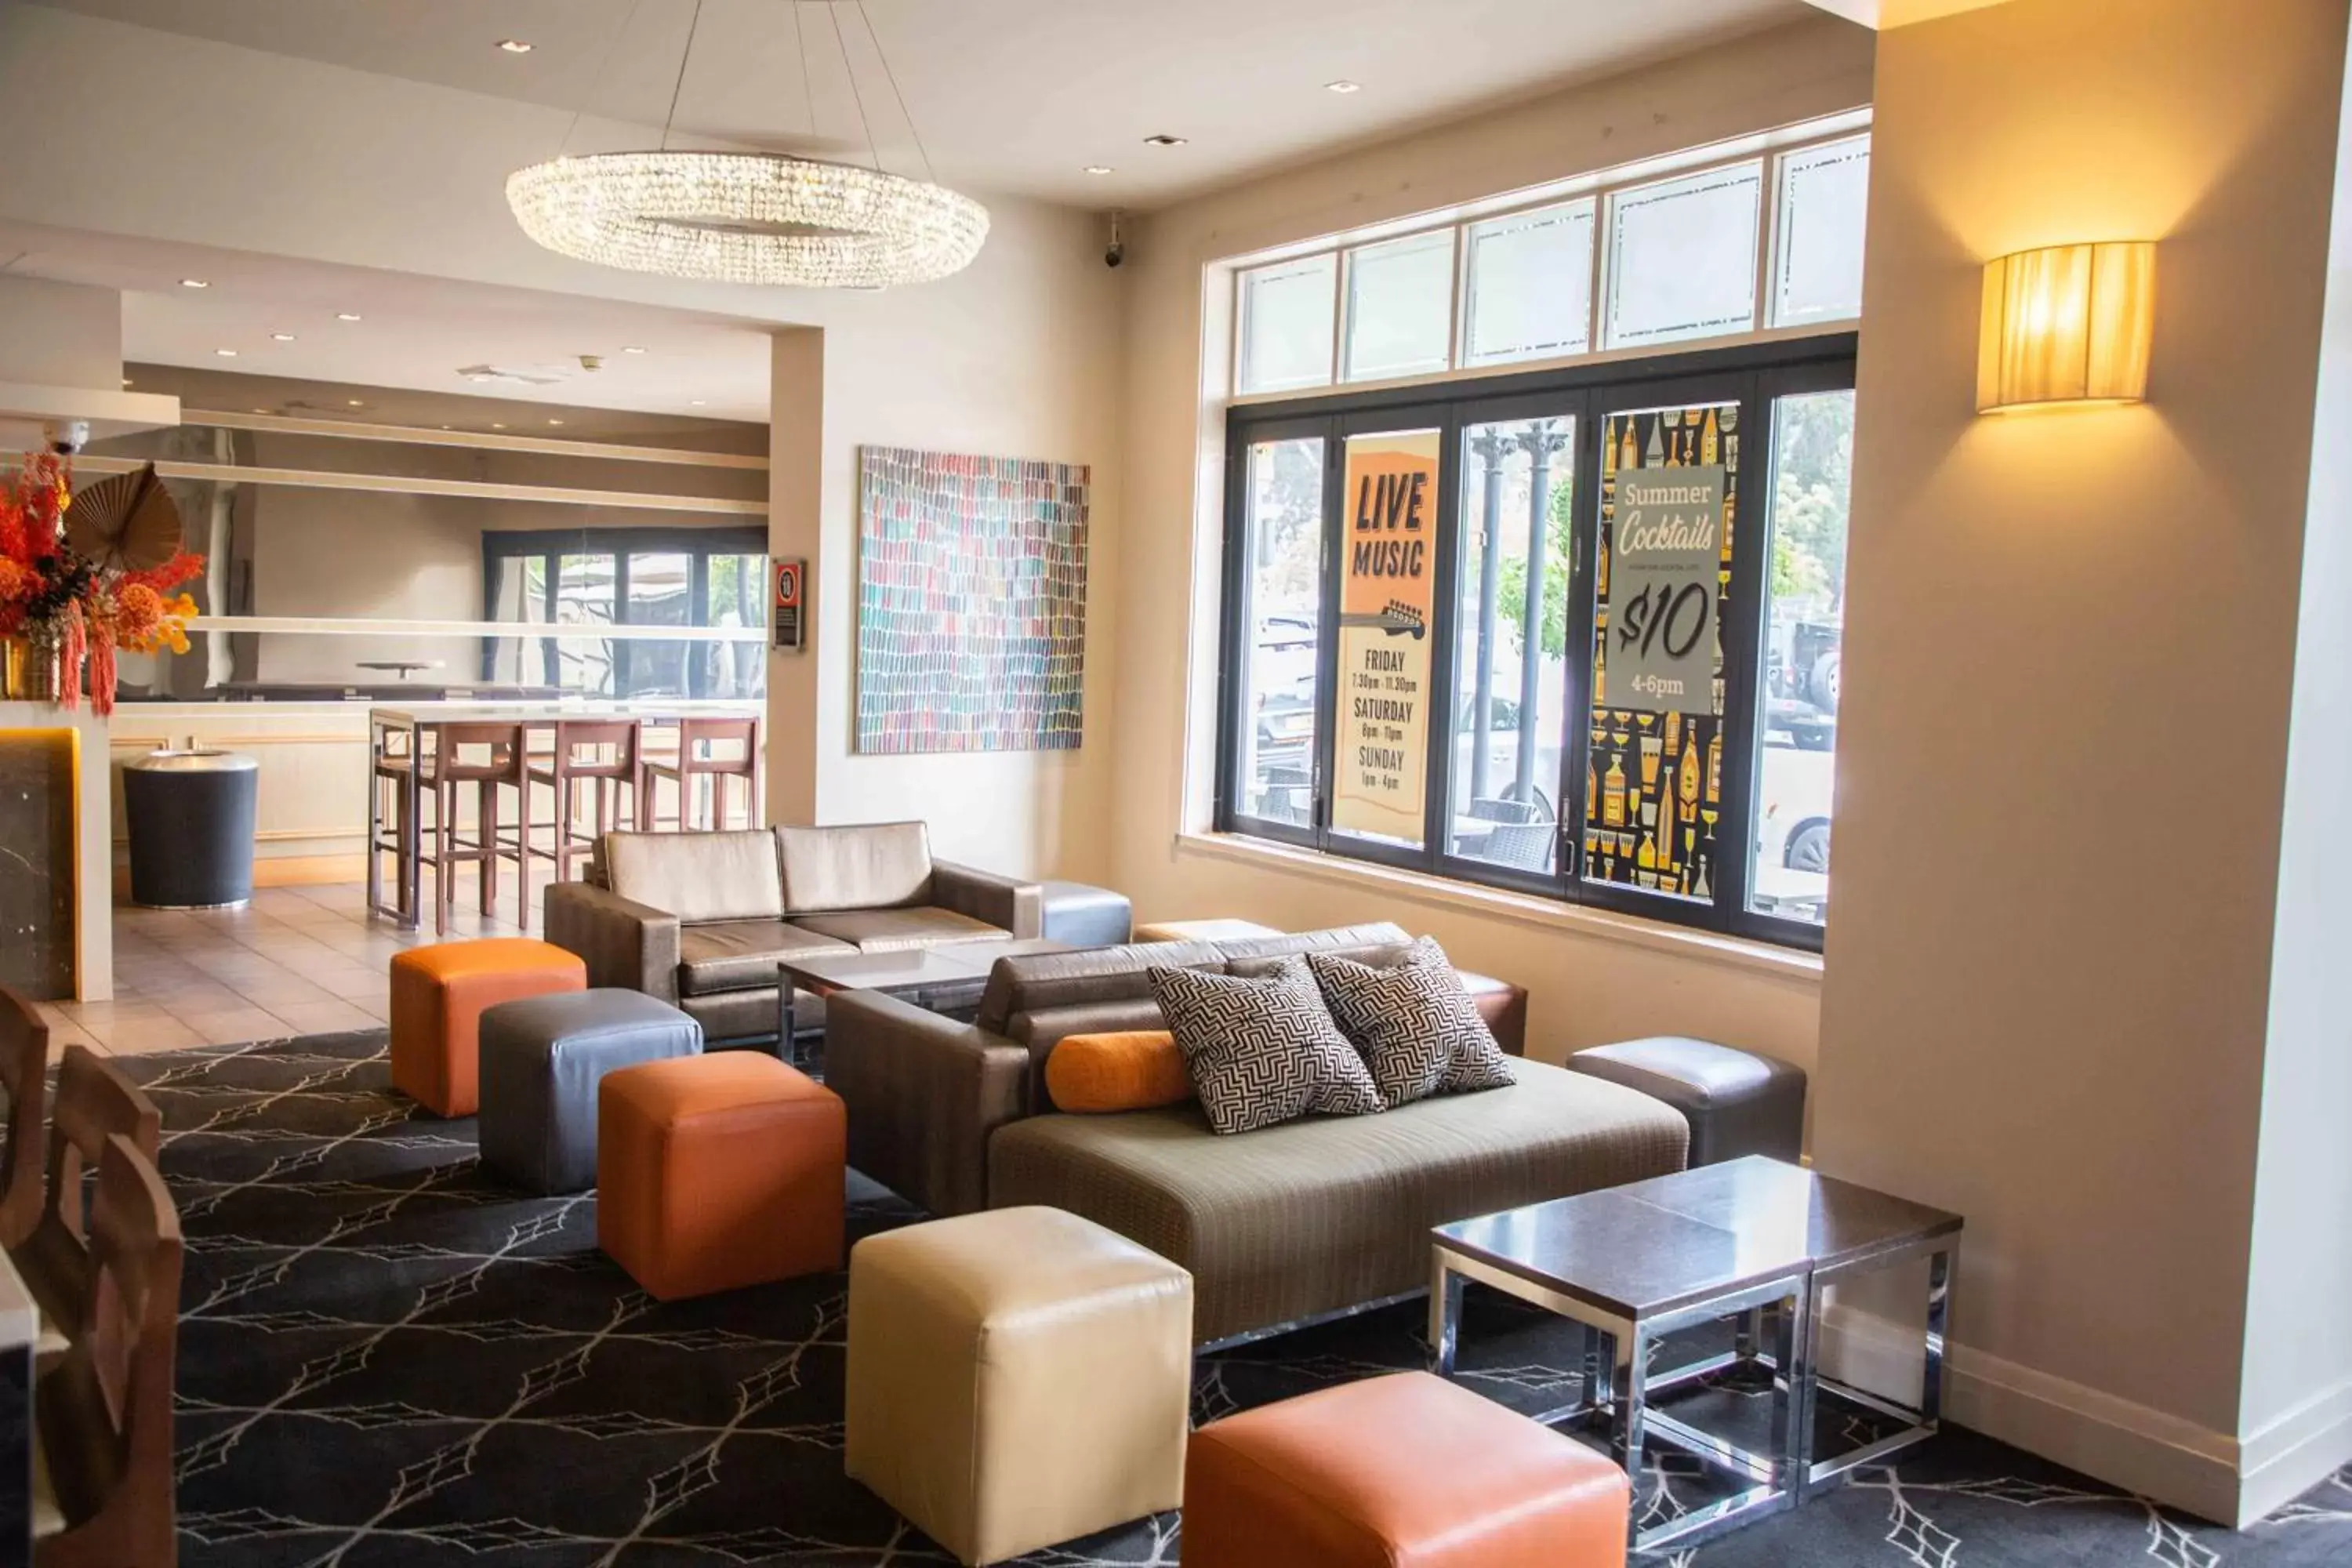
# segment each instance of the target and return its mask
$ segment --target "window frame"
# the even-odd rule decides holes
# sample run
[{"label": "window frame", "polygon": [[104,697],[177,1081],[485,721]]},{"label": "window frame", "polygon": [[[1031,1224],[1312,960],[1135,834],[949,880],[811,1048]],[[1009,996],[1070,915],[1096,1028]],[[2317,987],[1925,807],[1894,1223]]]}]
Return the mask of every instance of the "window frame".
[{"label": "window frame", "polygon": [[[565,556],[614,556],[613,625],[629,624],[630,558],[642,554],[684,555],[689,558],[688,626],[708,626],[710,561],[717,556],[768,556],[767,531],[757,524],[701,528],[627,527],[485,531],[481,537],[484,622],[499,622],[499,599],[504,572],[535,556],[545,562],[541,622],[513,622],[518,627],[553,626],[561,584],[561,563]],[[633,638],[612,642],[614,700],[627,701]],[[514,640],[540,642],[544,684],[561,686],[555,641],[523,631]],[[482,679],[496,678],[497,639],[485,638],[481,655]],[[703,679],[699,661],[689,658],[686,666],[690,687]]]},{"label": "window frame", "polygon": [[[1390,388],[1433,388],[1512,373],[1517,365],[1548,368],[1852,333],[1860,313],[1782,325],[1775,318],[1783,184],[1788,162],[1848,142],[1874,142],[1874,124],[1864,113],[1832,116],[1766,136],[1741,139],[1509,194],[1506,196],[1221,260],[1230,330],[1224,381],[1230,406],[1289,405],[1297,401]],[[1610,237],[1619,199],[1654,187],[1748,166],[1759,168],[1760,184],[1751,260],[1753,298],[1748,323],[1705,336],[1623,344],[1606,342],[1612,276]],[[1470,232],[1479,225],[1587,201],[1592,205],[1591,258],[1586,289],[1587,343],[1581,350],[1494,364],[1467,365]],[[1444,370],[1352,383],[1347,379],[1350,258],[1357,251],[1449,231],[1453,241],[1449,350]],[[1247,365],[1248,281],[1255,274],[1327,259],[1330,260],[1332,340],[1323,381],[1309,385],[1255,391],[1244,387]]]},{"label": "window frame", "polygon": [[[1742,461],[1735,492],[1733,588],[1723,626],[1725,775],[1711,900],[1688,906],[1638,889],[1583,881],[1584,768],[1588,758],[1602,434],[1609,413],[1736,400],[1746,429],[1766,433],[1773,396],[1852,387],[1858,336],[1853,330],[1780,341],[1488,374],[1443,384],[1343,389],[1229,407],[1226,414],[1224,521],[1213,820],[1214,828],[1363,862],[1818,952],[1822,928],[1746,910],[1759,731],[1755,702],[1762,666],[1771,443],[1768,437]],[[1466,426],[1543,415],[1575,418],[1567,661],[1556,816],[1560,839],[1549,874],[1497,866],[1453,852],[1451,826],[1463,542],[1463,437]],[[1423,844],[1412,848],[1332,834],[1330,824],[1338,693],[1338,611],[1345,537],[1342,482],[1349,435],[1433,427],[1440,431],[1438,515],[1444,521],[1433,547],[1434,604]],[[1237,811],[1243,678],[1254,613],[1232,613],[1247,603],[1249,449],[1259,443],[1305,437],[1324,440],[1323,574],[1318,592],[1317,723],[1307,828]]]}]

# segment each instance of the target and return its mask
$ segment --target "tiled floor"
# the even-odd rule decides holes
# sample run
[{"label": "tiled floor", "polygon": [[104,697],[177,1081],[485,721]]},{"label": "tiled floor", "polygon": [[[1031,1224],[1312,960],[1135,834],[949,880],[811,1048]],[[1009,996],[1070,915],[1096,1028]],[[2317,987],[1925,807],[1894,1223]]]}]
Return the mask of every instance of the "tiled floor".
[{"label": "tiled floor", "polygon": [[[409,933],[365,912],[364,889],[357,884],[257,889],[249,907],[240,910],[191,912],[119,908],[114,917],[116,995],[110,1003],[40,1003],[50,1026],[52,1053],[77,1043],[107,1054],[128,1055],[202,1044],[225,1044],[373,1026],[388,1017],[387,961],[404,948],[437,941],[429,913],[422,930]],[[485,921],[476,910],[471,877],[467,878],[448,939],[519,934],[509,920]],[[510,918],[515,907],[510,876],[499,910]]]}]

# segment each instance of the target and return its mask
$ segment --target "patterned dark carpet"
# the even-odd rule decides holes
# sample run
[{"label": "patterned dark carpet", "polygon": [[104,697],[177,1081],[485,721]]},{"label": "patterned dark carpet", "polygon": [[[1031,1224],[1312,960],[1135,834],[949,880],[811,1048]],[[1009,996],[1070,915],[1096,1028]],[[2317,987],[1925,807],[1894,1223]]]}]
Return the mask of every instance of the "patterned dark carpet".
[{"label": "patterned dark carpet", "polygon": [[[843,1279],[837,1275],[668,1307],[655,1303],[594,1249],[594,1198],[524,1199],[485,1180],[476,1167],[472,1124],[424,1119],[387,1089],[380,1031],[122,1059],[165,1114],[164,1172],[182,1206],[190,1251],[180,1352],[180,1510],[186,1568],[725,1568],[738,1564],[849,1565],[935,1563],[945,1557],[840,1471]],[[2352,1470],[2242,1535],[2191,1522],[1985,1439],[1953,1432],[1803,1509],[1664,1561],[1680,1568],[1869,1564],[2106,1564],[2151,1559],[2180,1568],[2265,1568],[2352,1562]],[[1195,1392],[1200,1419],[1422,1360],[1419,1310],[1406,1307],[1250,1347],[1203,1363]],[[1552,1405],[1572,1389],[1563,1331],[1540,1315],[1482,1302],[1465,1326],[1465,1373],[1499,1398]],[[1178,1562],[1178,1521],[1170,1515],[1024,1559],[1038,1568],[1117,1568]],[[853,1237],[917,1217],[877,1188],[853,1192]],[[1687,1507],[1691,1485],[1670,1468],[1652,1509]]]}]

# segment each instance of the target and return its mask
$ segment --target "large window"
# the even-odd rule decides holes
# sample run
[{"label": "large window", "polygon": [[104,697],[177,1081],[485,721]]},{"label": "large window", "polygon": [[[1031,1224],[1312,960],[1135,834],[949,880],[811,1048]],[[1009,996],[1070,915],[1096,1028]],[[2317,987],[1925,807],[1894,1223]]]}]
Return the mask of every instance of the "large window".
[{"label": "large window", "polygon": [[[578,530],[486,533],[483,538],[486,620],[577,626],[758,626],[764,616],[765,536],[758,528]],[[764,667],[758,644],[593,637],[585,638],[497,640],[484,647],[482,678],[511,685],[546,685],[573,694],[605,698],[676,697],[714,700],[761,696]]]},{"label": "large window", "polygon": [[1853,337],[1839,335],[1239,408],[1232,414],[1221,828],[1653,918],[1811,946],[1824,921],[1851,429]]},{"label": "large window", "polygon": [[1777,139],[1589,178],[1475,208],[1473,216],[1236,268],[1233,392],[1244,397],[1447,375],[1503,365],[1708,342],[1717,343],[1849,322],[1859,316],[1870,137],[1846,117]]}]

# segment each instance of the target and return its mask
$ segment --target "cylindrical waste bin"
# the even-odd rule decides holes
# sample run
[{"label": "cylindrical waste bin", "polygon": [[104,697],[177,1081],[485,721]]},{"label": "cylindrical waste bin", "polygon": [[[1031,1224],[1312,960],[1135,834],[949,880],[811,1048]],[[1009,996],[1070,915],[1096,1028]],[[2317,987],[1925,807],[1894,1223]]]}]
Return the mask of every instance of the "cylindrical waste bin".
[{"label": "cylindrical waste bin", "polygon": [[124,764],[123,781],[132,900],[142,906],[170,909],[219,908],[245,904],[251,897],[256,821],[257,763],[253,758],[219,750],[165,750],[154,752]]}]

